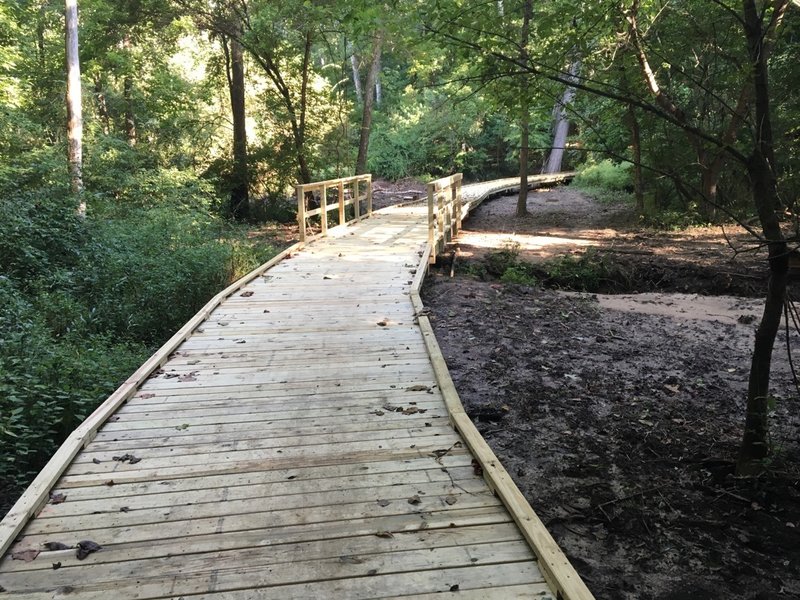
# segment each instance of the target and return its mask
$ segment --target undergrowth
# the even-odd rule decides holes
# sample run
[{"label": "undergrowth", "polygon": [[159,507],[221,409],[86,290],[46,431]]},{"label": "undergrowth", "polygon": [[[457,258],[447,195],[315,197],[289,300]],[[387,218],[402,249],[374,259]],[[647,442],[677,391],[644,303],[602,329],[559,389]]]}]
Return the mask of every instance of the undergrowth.
[{"label": "undergrowth", "polygon": [[[53,187],[5,189],[0,199],[0,512],[4,509],[40,469],[67,435],[150,355],[219,290],[275,254],[273,247],[247,238],[245,229],[231,225],[210,212],[205,192],[192,196],[202,186],[182,185],[171,188],[169,194],[187,193],[183,203],[133,202],[120,203],[106,199],[102,194],[93,196],[86,220],[77,218],[73,201],[64,189]],[[148,175],[137,194],[149,195],[152,177]]]}]

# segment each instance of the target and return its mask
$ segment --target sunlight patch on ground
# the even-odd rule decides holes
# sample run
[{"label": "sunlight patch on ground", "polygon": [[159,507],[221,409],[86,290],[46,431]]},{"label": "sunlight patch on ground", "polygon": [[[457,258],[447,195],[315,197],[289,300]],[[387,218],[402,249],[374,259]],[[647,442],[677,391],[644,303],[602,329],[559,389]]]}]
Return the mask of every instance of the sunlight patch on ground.
[{"label": "sunlight patch on ground", "polygon": [[460,231],[458,238],[459,243],[468,246],[491,249],[501,249],[511,246],[523,251],[540,250],[553,246],[560,246],[565,245],[581,247],[594,245],[592,241],[576,238],[528,235],[522,234],[511,234],[507,232],[480,232]]}]

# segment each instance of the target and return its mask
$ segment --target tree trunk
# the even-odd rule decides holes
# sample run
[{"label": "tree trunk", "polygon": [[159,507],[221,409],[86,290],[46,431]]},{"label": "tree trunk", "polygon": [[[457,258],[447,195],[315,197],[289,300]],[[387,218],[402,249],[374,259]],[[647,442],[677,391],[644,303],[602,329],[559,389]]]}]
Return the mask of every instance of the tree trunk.
[{"label": "tree trunk", "polygon": [[[786,295],[786,282],[788,270],[788,250],[775,209],[778,199],[775,175],[776,169],[771,126],[770,101],[763,21],[753,0],[743,0],[744,23],[749,55],[752,64],[755,105],[755,147],[748,166],[754,204],[757,209],[764,237],[768,244],[770,277],[764,310],[756,335],[749,379],[744,433],[737,464],[738,474],[751,474],[763,469],[763,461],[769,454],[768,402],[772,352],[779,328]],[[775,3],[773,18],[786,10],[787,1]]]},{"label": "tree trunk", "polygon": [[363,96],[359,71],[359,61],[351,44],[347,44],[350,50],[350,59],[353,83],[358,105],[363,103]]},{"label": "tree trunk", "polygon": [[249,185],[246,122],[245,91],[243,48],[237,39],[232,38],[224,41],[226,52],[226,63],[231,104],[233,129],[233,171],[230,201],[230,211],[233,218],[241,220],[247,219],[249,215]]},{"label": "tree trunk", "polygon": [[[516,209],[516,217],[522,217],[528,214],[527,206],[529,162],[529,135],[530,125],[529,102],[529,92],[528,79],[524,78],[521,85],[520,94],[520,140],[519,163],[519,191]],[[529,57],[528,48],[530,33],[530,23],[532,16],[532,0],[525,0],[523,7],[523,18],[520,36],[520,62],[527,67]]]},{"label": "tree trunk", "polygon": [[78,209],[78,215],[85,216],[86,206],[81,194],[83,190],[82,169],[82,136],[83,132],[81,87],[78,38],[78,15],[77,0],[66,0],[66,28],[65,32],[67,77],[66,103],[67,113],[68,160],[71,188],[73,193],[80,197]]},{"label": "tree trunk", "polygon": [[107,104],[106,98],[103,87],[103,82],[101,76],[97,75],[94,80],[94,94],[95,102],[102,127],[103,135],[109,135],[110,131],[110,115]]},{"label": "tree trunk", "polygon": [[633,105],[628,105],[627,117],[627,121],[631,136],[632,155],[634,171],[634,191],[636,208],[639,215],[644,215],[644,209],[643,176],[642,170],[641,153],[641,140],[639,123]]},{"label": "tree trunk", "polygon": [[[572,101],[576,91],[571,87],[567,87],[564,92],[561,99],[554,108],[555,124],[553,128],[553,141],[551,150],[542,173],[548,174],[557,173],[562,170],[562,164],[569,131],[569,120],[567,116],[566,108]],[[569,72],[569,77],[572,81],[580,69],[580,61],[575,61],[570,65]]]},{"label": "tree trunk", "polygon": [[381,72],[381,61],[379,55],[378,60],[378,64],[376,73],[375,86],[375,102],[377,106],[381,105],[383,97],[382,93]]},{"label": "tree trunk", "polygon": [[[126,139],[131,147],[135,146],[137,142],[137,136],[133,96],[133,78],[131,74],[127,73],[124,78],[123,85],[123,96],[125,109],[124,118]],[[131,60],[131,44],[130,35],[126,33],[123,38],[122,45],[124,52],[128,55],[128,59]],[[129,64],[128,68],[129,72],[132,68]]]},{"label": "tree trunk", "polygon": [[359,142],[359,148],[355,170],[356,175],[362,174],[366,173],[369,141],[376,84],[380,63],[381,48],[383,40],[383,31],[378,31],[375,35],[373,42],[372,56],[370,66],[365,84],[362,120]]}]

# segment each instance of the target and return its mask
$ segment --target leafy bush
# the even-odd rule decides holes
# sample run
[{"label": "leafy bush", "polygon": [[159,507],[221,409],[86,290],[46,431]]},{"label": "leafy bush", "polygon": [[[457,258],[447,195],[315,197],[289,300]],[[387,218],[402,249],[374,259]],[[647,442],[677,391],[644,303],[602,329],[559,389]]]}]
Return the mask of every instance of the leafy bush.
[{"label": "leafy bush", "polygon": [[532,275],[530,267],[521,264],[519,265],[513,265],[508,267],[500,278],[503,283],[512,283],[531,286],[536,285],[537,281],[536,277]]},{"label": "leafy bush", "polygon": [[599,188],[604,190],[613,191],[624,191],[630,189],[632,185],[631,170],[631,163],[616,163],[608,159],[595,163],[591,163],[583,167],[577,175],[574,181],[578,186],[583,187]]}]

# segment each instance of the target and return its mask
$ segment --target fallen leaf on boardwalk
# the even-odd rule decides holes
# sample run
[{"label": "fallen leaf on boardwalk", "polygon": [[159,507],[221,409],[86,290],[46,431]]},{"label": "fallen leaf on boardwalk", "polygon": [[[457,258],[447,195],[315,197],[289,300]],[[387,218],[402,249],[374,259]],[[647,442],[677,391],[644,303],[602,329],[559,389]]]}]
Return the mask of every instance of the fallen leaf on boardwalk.
[{"label": "fallen leaf on boardwalk", "polygon": [[385,319],[378,322],[377,323],[378,326],[384,327],[388,325],[388,321]]},{"label": "fallen leaf on boardwalk", "polygon": [[456,585],[452,585],[449,589],[449,591],[454,592],[460,591],[459,590],[460,587],[459,584],[454,584]]},{"label": "fallen leaf on boardwalk", "polygon": [[392,533],[387,531],[378,531],[375,535],[380,538],[392,538],[394,537]]},{"label": "fallen leaf on boardwalk", "polygon": [[414,505],[420,504],[421,500],[418,495],[414,495],[408,499],[408,503]]},{"label": "fallen leaf on boardwalk", "polygon": [[330,280],[333,278],[327,275],[323,277],[323,280]]},{"label": "fallen leaf on boardwalk", "polygon": [[57,563],[52,563],[52,569],[55,570],[61,568],[62,564],[61,562],[55,562]]},{"label": "fallen leaf on boardwalk", "polygon": [[483,469],[480,463],[475,459],[473,459],[472,462],[473,471],[476,476],[482,476],[483,474]]},{"label": "fallen leaf on boardwalk", "polygon": [[201,360],[197,359],[196,360],[188,361],[187,365],[192,365],[199,364]]},{"label": "fallen leaf on boardwalk", "polygon": [[383,411],[377,410],[372,413],[378,416],[383,416],[385,413]]},{"label": "fallen leaf on boardwalk", "polygon": [[243,344],[246,343],[246,340],[242,339],[238,340],[235,340],[235,343],[239,344]]},{"label": "fallen leaf on boardwalk", "polygon": [[91,554],[98,551],[102,549],[102,546],[90,540],[85,540],[79,542],[77,546],[76,556],[78,560],[82,560]]},{"label": "fallen leaf on boardwalk", "polygon": [[130,464],[135,464],[141,461],[141,459],[131,454],[126,454],[119,456],[114,456],[112,457],[114,461],[123,462],[127,462]]},{"label": "fallen leaf on boardwalk", "polygon": [[410,415],[415,414],[422,411],[415,406],[411,406],[406,408],[401,412],[406,415]]},{"label": "fallen leaf on boardwalk", "polygon": [[368,576],[373,576],[377,574],[377,569],[369,569],[367,573]]},{"label": "fallen leaf on boardwalk", "polygon": [[184,430],[189,428],[190,426],[191,425],[185,423],[175,427],[175,429],[179,431]]},{"label": "fallen leaf on boardwalk", "polygon": [[239,295],[242,297],[250,297],[254,295],[254,291],[250,290],[248,290],[243,292]]},{"label": "fallen leaf on boardwalk", "polygon": [[419,385],[414,385],[406,388],[406,391],[416,392],[417,391],[430,391],[431,388],[429,386],[418,384]]},{"label": "fallen leaf on boardwalk", "polygon": [[400,412],[404,409],[403,408],[399,406],[395,406],[390,404],[385,404],[387,405],[383,405],[383,409],[389,412]]},{"label": "fallen leaf on boardwalk", "polygon": [[388,500],[382,499],[380,499],[376,502],[380,505],[378,506],[385,507],[392,503]]},{"label": "fallen leaf on boardwalk", "polygon": [[451,505],[457,503],[457,497],[453,495],[447,495],[444,500],[449,505]]},{"label": "fallen leaf on boardwalk", "polygon": [[40,552],[39,550],[35,549],[28,549],[19,551],[15,552],[12,552],[12,560],[21,560],[25,562],[30,562],[36,559]]},{"label": "fallen leaf on boardwalk", "polygon": [[179,377],[179,374],[177,373],[168,373],[164,375],[165,380],[166,379],[170,379]]},{"label": "fallen leaf on boardwalk", "polygon": [[73,547],[60,542],[46,542],[42,545],[49,551],[56,551],[70,549]]},{"label": "fallen leaf on boardwalk", "polygon": [[340,562],[346,564],[361,564],[364,562],[363,560],[353,556],[340,556],[339,559]]},{"label": "fallen leaf on boardwalk", "polygon": [[128,513],[131,509],[130,508],[126,506],[123,506],[119,508],[120,512]]},{"label": "fallen leaf on boardwalk", "polygon": [[138,396],[138,398],[143,399],[148,399],[153,398],[157,395],[153,393],[143,393]]},{"label": "fallen leaf on boardwalk", "polygon": [[49,504],[60,504],[66,501],[67,497],[64,493],[50,493],[50,499]]},{"label": "fallen leaf on boardwalk", "polygon": [[182,382],[187,382],[196,381],[197,379],[196,375],[199,373],[194,371],[187,374],[182,375],[179,377],[179,381]]},{"label": "fallen leaf on boardwalk", "polygon": [[223,327],[230,325],[229,324],[229,323],[225,321],[222,321],[218,324]]},{"label": "fallen leaf on boardwalk", "polygon": [[110,487],[115,485],[115,484],[114,480],[108,480],[103,484]]},{"label": "fallen leaf on boardwalk", "polygon": [[93,464],[99,464],[102,462],[99,459],[95,458],[92,459]]}]

